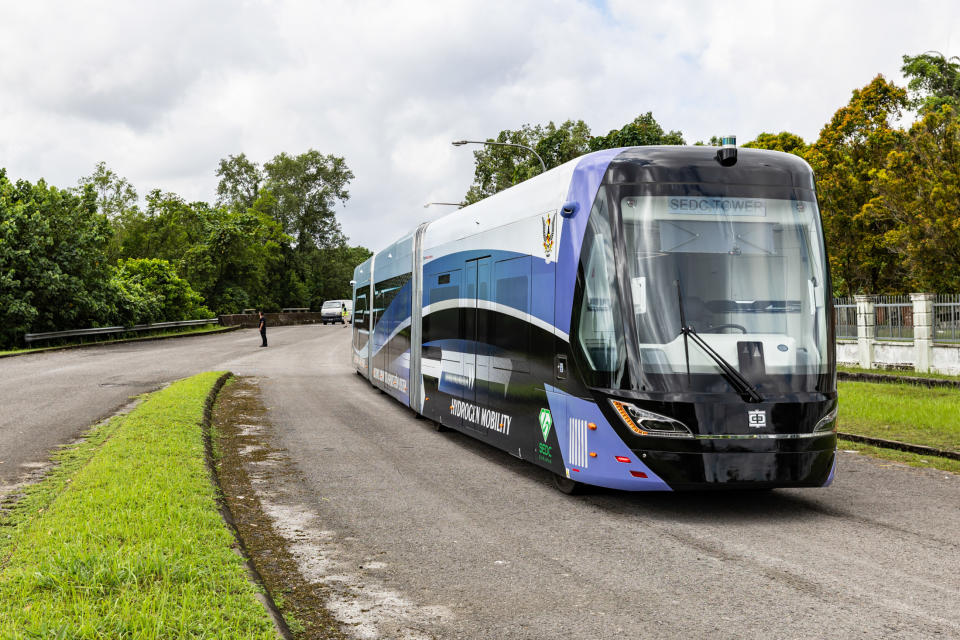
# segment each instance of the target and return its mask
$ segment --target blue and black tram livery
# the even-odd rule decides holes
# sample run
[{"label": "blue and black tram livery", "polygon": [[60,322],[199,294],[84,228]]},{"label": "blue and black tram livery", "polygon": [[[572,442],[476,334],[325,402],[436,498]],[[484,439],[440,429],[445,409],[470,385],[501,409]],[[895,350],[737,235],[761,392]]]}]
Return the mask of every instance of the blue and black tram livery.
[{"label": "blue and black tram livery", "polygon": [[357,267],[354,278],[353,363],[371,383],[440,426],[458,430],[552,471],[558,488],[569,493],[586,484],[629,490],[735,489],[827,486],[833,480],[836,458],[836,371],[828,270],[812,171],[804,161],[790,154],[726,146],[722,148],[665,146],[616,149],[588,154],[416,229]]}]

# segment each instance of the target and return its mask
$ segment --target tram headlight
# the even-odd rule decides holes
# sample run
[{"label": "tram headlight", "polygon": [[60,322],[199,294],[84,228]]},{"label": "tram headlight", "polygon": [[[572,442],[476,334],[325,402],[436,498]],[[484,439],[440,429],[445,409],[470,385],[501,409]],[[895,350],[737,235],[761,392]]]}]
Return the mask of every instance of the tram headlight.
[{"label": "tram headlight", "polygon": [[630,403],[611,399],[610,402],[625,424],[636,434],[646,436],[688,438],[694,436],[688,427],[675,419],[642,409]]},{"label": "tram headlight", "polygon": [[838,405],[835,405],[833,409],[820,419],[814,428],[814,432],[822,432],[835,431],[836,429],[835,421],[838,413]]}]

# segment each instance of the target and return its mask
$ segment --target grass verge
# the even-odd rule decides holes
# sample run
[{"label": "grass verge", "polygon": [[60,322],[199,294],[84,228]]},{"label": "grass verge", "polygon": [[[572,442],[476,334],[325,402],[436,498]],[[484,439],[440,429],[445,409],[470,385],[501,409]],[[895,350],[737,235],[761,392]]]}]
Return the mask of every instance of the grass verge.
[{"label": "grass verge", "polygon": [[[839,430],[844,432],[932,447],[952,451],[960,451],[960,389],[948,388],[929,388],[906,384],[840,381],[838,385],[840,404]],[[918,466],[925,466],[956,472],[960,471],[956,461],[939,457],[913,454],[847,442],[841,446]]]},{"label": "grass verge", "polygon": [[230,326],[226,327],[217,325],[204,325],[199,327],[188,327],[159,332],[148,335],[139,335],[134,337],[104,340],[92,340],[85,342],[68,342],[56,345],[41,347],[29,347],[20,349],[0,350],[0,357],[13,356],[45,351],[51,351],[71,348],[153,340],[164,338],[211,333],[217,333],[235,330],[238,327]]},{"label": "grass verge", "polygon": [[839,430],[858,434],[928,446],[960,452],[960,389],[944,388],[928,388],[905,384],[842,381],[837,384],[840,396],[840,411]]},{"label": "grass verge", "polygon": [[204,402],[220,374],[207,372],[176,383],[148,397],[136,410],[95,429],[81,445],[62,453],[61,466],[27,494],[4,519],[5,542],[0,542],[0,638],[276,638],[276,630],[247,576],[243,561],[233,549],[235,541],[221,518],[205,461],[202,428]]}]

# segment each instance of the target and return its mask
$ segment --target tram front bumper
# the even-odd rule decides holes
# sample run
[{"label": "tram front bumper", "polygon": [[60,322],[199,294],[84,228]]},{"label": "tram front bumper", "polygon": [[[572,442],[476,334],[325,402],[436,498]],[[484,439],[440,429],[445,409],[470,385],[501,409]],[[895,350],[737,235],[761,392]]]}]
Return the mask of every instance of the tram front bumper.
[{"label": "tram front bumper", "polygon": [[733,489],[792,487],[819,487],[828,484],[832,479],[836,454],[836,435],[829,434],[833,437],[817,438],[812,442],[802,443],[796,442],[758,441],[754,443],[737,442],[733,447],[714,441],[702,441],[702,451],[689,451],[646,449],[633,449],[639,459],[674,490]]}]

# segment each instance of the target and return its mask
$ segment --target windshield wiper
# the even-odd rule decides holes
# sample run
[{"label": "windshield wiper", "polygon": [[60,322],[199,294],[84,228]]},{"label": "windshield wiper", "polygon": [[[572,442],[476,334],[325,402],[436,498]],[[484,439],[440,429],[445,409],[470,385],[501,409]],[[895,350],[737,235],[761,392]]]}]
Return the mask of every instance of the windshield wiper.
[{"label": "windshield wiper", "polygon": [[679,277],[676,281],[681,324],[681,332],[684,336],[684,345],[688,378],[690,374],[690,366],[688,344],[688,339],[693,341],[717,364],[724,376],[741,396],[748,402],[762,402],[763,398],[752,384],[723,357],[718,353],[705,341],[700,337],[693,327],[687,324]]}]

